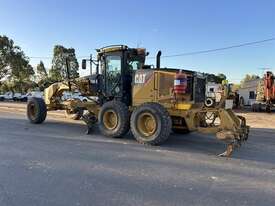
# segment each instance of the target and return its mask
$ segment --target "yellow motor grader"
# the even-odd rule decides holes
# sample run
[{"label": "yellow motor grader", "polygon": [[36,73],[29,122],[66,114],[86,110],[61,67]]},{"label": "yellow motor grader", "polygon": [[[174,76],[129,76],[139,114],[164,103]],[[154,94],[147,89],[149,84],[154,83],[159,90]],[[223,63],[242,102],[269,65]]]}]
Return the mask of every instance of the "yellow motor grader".
[{"label": "yellow motor grader", "polygon": [[[87,124],[89,133],[93,124],[98,123],[99,129],[103,135],[114,138],[122,137],[130,130],[135,138],[139,143],[151,145],[159,145],[165,142],[169,137],[171,131],[179,133],[193,132],[194,131],[204,133],[215,134],[218,139],[224,141],[227,146],[225,152],[220,156],[230,156],[235,146],[239,146],[244,141],[248,139],[249,128],[244,117],[238,116],[230,109],[225,109],[226,89],[222,100],[217,105],[205,106],[205,92],[206,78],[201,74],[193,71],[168,68],[160,68],[160,62],[161,52],[158,52],[156,59],[156,67],[145,65],[145,61],[146,57],[149,53],[143,48],[130,48],[124,45],[115,45],[102,48],[97,50],[97,56],[96,60],[91,59],[82,59],[82,69],[86,69],[87,62],[96,67],[94,73],[88,76],[75,79],[70,79],[69,74],[69,68],[67,68],[68,74],[68,79],[61,83],[54,83],[44,91],[45,99],[33,98],[28,101],[27,110],[27,116],[31,123],[40,124],[46,119],[47,111],[54,110],[64,110],[71,114],[78,114]],[[75,99],[62,101],[61,96],[64,91],[75,91],[79,91],[82,95],[87,97],[90,101],[85,102]],[[88,111],[83,114],[83,110]]]}]

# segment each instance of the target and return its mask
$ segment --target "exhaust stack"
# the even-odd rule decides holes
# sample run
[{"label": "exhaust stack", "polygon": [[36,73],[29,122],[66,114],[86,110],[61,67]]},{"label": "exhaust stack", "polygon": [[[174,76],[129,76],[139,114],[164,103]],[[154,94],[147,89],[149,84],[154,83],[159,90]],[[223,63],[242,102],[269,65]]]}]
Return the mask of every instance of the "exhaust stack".
[{"label": "exhaust stack", "polygon": [[159,70],[160,66],[160,59],[162,52],[159,50],[156,57],[156,68],[158,68]]}]

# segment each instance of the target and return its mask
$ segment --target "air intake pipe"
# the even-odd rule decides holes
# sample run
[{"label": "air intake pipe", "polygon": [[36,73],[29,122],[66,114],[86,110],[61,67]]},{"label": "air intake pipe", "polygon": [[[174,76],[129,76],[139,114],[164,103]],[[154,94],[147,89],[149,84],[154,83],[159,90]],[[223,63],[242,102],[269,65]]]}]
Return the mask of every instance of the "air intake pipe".
[{"label": "air intake pipe", "polygon": [[160,66],[160,59],[162,52],[159,50],[156,57],[156,68],[158,68],[159,70]]}]

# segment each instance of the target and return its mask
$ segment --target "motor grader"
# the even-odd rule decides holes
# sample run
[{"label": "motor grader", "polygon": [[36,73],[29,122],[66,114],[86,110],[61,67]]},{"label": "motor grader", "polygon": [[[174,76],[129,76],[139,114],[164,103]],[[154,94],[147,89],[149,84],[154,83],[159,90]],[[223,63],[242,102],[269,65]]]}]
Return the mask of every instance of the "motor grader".
[{"label": "motor grader", "polygon": [[[53,84],[44,91],[45,99],[34,98],[30,99],[27,106],[27,116],[31,123],[40,124],[46,119],[47,111],[56,110],[66,110],[73,114],[79,114],[88,126],[88,133],[90,132],[93,124],[98,123],[99,129],[103,135],[114,138],[123,137],[130,129],[135,139],[140,143],[150,145],[159,145],[163,143],[168,139],[171,132],[183,133],[196,131],[204,133],[215,134],[218,139],[224,141],[227,146],[225,151],[220,156],[230,156],[235,146],[239,145],[248,138],[249,128],[246,124],[245,118],[240,116],[235,115],[231,109],[225,109],[224,105],[226,97],[226,89],[222,101],[217,105],[209,107],[204,106],[206,78],[201,74],[193,71],[169,68],[160,68],[160,62],[161,52],[159,51],[156,58],[156,67],[145,65],[145,61],[146,57],[149,53],[143,48],[132,48],[122,45],[115,45],[98,49],[96,59],[82,59],[82,69],[86,69],[87,62],[89,61],[91,65],[95,65],[95,70],[91,75],[75,79],[70,79],[68,67],[68,79],[63,82]],[[91,100],[84,102],[74,99],[61,101],[62,92],[76,90]],[[83,114],[83,110],[88,111]]]}]

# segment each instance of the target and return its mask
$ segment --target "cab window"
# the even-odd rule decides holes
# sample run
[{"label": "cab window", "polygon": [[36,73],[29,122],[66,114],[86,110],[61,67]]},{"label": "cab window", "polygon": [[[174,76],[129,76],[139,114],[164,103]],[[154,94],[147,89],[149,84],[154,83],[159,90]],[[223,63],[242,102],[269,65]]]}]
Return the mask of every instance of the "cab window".
[{"label": "cab window", "polygon": [[140,61],[136,60],[132,61],[129,61],[128,63],[130,70],[137,70],[141,68],[141,66]]},{"label": "cab window", "polygon": [[106,68],[107,72],[115,74],[117,74],[121,73],[121,57],[119,56],[107,56],[106,59]]}]

